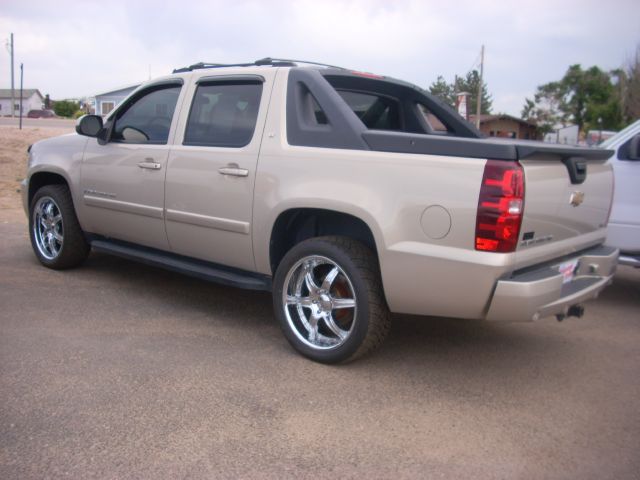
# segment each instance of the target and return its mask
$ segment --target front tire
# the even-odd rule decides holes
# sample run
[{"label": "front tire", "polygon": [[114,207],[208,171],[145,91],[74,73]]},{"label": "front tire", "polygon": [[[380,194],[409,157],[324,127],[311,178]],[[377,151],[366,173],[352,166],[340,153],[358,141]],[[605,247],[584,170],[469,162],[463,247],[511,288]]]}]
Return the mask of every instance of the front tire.
[{"label": "front tire", "polygon": [[68,186],[55,184],[42,187],[35,194],[30,205],[29,228],[30,238],[35,255],[44,266],[54,269],[64,269],[76,267],[84,261],[89,253],[90,247],[85,238],[76,216]]},{"label": "front tire", "polygon": [[391,316],[384,298],[377,259],[371,250],[359,242],[345,237],[319,237],[304,241],[293,247],[285,256],[278,267],[274,280],[273,299],[275,314],[288,341],[301,354],[313,360],[324,363],[338,363],[355,359],[378,347],[386,336],[390,328]]}]

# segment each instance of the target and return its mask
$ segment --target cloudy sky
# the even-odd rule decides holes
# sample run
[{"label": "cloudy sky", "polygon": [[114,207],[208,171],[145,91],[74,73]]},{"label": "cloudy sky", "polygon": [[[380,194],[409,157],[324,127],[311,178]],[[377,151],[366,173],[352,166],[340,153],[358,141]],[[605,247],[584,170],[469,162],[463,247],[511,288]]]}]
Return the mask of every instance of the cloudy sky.
[{"label": "cloudy sky", "polygon": [[[537,85],[561,78],[570,64],[597,65],[606,70],[618,67],[632,55],[640,41],[640,1],[636,0],[541,0],[531,1],[329,0],[208,1],[142,0],[64,1],[0,0],[0,40],[4,41],[14,32],[16,71],[16,85],[19,85],[19,64],[24,62],[25,88],[38,88],[55,99],[90,95],[168,73],[174,68],[201,61],[216,62],[248,62],[265,56],[314,60],[401,78],[427,88],[440,74],[450,81],[455,74],[464,74],[478,62],[481,43],[486,47],[485,78],[494,100],[494,110],[519,115],[526,96],[532,96]],[[10,55],[5,47],[0,53],[0,88],[10,88]]]}]

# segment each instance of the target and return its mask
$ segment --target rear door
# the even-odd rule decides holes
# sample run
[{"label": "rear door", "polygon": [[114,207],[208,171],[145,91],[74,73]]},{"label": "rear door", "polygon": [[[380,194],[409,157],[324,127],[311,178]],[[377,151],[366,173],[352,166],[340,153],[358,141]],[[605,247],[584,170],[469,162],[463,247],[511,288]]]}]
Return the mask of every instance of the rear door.
[{"label": "rear door", "polygon": [[188,95],[192,100],[190,108],[184,110],[180,123],[182,132],[169,156],[166,183],[166,229],[172,252],[247,270],[255,269],[251,239],[253,192],[257,163],[270,95],[276,69],[265,69],[258,75],[237,74],[209,75],[194,80]]}]

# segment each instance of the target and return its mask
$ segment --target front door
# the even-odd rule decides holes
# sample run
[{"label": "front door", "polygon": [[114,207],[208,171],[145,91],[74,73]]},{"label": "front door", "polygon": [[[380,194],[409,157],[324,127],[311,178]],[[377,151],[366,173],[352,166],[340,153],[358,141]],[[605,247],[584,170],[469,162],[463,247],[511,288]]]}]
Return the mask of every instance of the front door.
[{"label": "front door", "polygon": [[174,113],[182,85],[173,83],[154,85],[136,94],[121,107],[107,124],[110,134],[106,144],[101,144],[95,139],[89,139],[85,152],[82,167],[82,187],[85,227],[89,232],[164,250],[169,249],[164,222],[164,185]]}]

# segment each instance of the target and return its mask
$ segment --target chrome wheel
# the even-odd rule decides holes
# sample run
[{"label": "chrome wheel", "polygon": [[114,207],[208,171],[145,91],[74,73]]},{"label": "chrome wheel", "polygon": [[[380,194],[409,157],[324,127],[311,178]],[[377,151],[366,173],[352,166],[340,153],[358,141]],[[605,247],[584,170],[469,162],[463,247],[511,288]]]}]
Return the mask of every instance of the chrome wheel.
[{"label": "chrome wheel", "polygon": [[56,259],[62,250],[64,240],[63,235],[63,218],[59,207],[55,201],[49,196],[39,198],[33,210],[33,222],[32,226],[34,239],[39,252],[45,259],[50,260]]},{"label": "chrome wheel", "polygon": [[339,347],[348,339],[354,328],[357,311],[356,295],[351,280],[339,265],[327,257],[314,255],[304,257],[297,261],[286,275],[282,295],[282,304],[285,316],[291,330],[299,340],[313,349],[326,350]]}]

